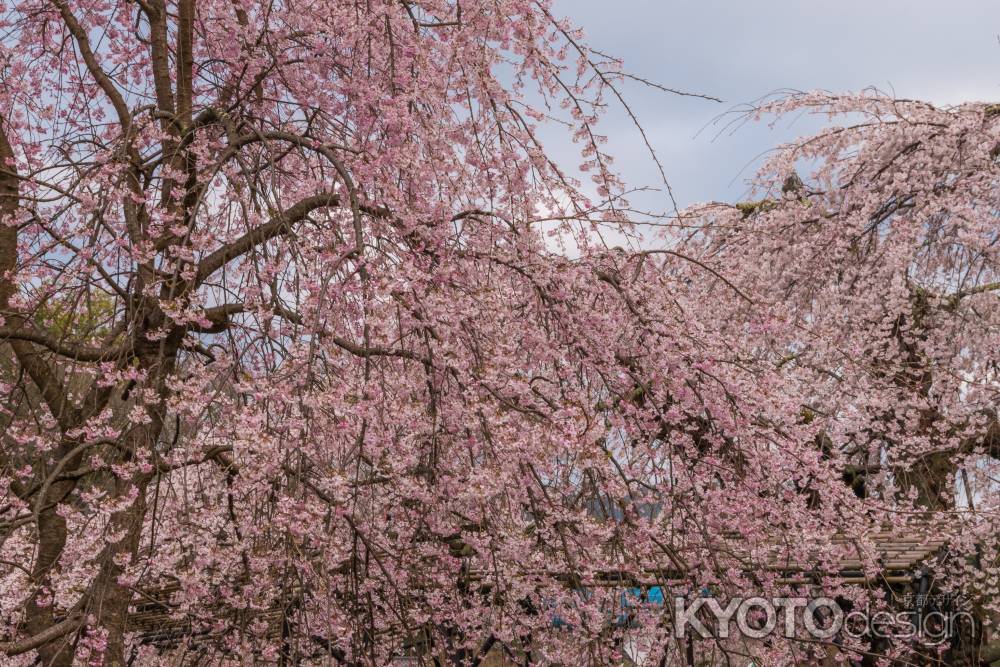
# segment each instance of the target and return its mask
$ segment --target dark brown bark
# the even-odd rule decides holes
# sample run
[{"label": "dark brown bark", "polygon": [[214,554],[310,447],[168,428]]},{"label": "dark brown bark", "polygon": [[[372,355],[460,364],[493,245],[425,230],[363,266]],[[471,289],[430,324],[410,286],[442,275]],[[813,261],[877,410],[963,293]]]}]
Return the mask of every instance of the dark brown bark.
[{"label": "dark brown bark", "polygon": [[[41,603],[65,545],[67,537],[65,520],[56,513],[54,499],[63,498],[72,488],[74,482],[57,482],[47,489],[46,497],[39,499],[36,525],[37,535],[37,551],[31,571],[31,583],[33,591],[26,604],[24,627],[28,635],[46,637],[65,619],[56,618],[52,605]],[[4,126],[0,132],[0,214],[0,314],[8,321],[18,322],[18,317],[8,309],[8,302],[16,289],[10,275],[16,269],[17,253],[17,228],[14,224],[19,206],[19,183],[13,162],[14,154]],[[57,421],[65,425],[71,417],[71,408],[51,369],[29,342],[13,339],[10,344],[18,361],[35,383]],[[72,661],[72,633],[62,633],[40,644],[38,651],[42,664],[58,667],[68,667]]]},{"label": "dark brown bark", "polygon": [[193,54],[193,45],[195,10],[195,0],[180,0],[178,4],[177,64],[177,117],[184,129],[190,126],[192,107],[193,67],[194,63]]}]

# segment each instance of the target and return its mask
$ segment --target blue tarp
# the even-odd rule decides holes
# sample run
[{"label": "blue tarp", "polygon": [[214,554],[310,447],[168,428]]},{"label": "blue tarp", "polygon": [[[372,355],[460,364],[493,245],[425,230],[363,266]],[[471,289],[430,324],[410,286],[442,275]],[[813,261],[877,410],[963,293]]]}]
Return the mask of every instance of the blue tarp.
[{"label": "blue tarp", "polygon": [[[622,609],[627,609],[644,603],[655,606],[664,606],[664,592],[662,587],[654,586],[647,589],[635,587],[621,591],[619,602]],[[569,626],[567,622],[556,614],[552,614],[552,626],[558,628]],[[626,625],[629,621],[627,613],[621,613],[614,619],[614,623],[619,626]],[[585,589],[580,591],[585,597],[589,594]]]}]

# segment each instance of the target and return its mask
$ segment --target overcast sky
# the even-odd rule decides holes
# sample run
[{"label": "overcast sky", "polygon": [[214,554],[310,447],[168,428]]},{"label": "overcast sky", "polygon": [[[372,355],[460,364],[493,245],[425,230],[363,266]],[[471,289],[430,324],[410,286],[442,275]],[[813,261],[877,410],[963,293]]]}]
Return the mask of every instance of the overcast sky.
[{"label": "overcast sky", "polygon": [[[666,167],[681,206],[707,200],[738,200],[746,191],[746,179],[753,171],[753,159],[777,143],[805,134],[817,127],[808,121],[784,122],[773,131],[762,125],[741,127],[735,134],[720,135],[710,124],[721,114],[780,89],[848,91],[874,86],[902,97],[919,98],[942,104],[973,100],[1000,101],[1000,2],[993,0],[839,0],[823,2],[793,0],[556,0],[556,9],[585,29],[591,46],[624,58],[627,70],[670,87],[706,93],[722,98],[723,104],[653,93],[638,86],[628,86],[628,96]],[[612,140],[619,167],[630,184],[656,185],[657,175],[627,117],[619,112],[611,114],[603,128]]]}]

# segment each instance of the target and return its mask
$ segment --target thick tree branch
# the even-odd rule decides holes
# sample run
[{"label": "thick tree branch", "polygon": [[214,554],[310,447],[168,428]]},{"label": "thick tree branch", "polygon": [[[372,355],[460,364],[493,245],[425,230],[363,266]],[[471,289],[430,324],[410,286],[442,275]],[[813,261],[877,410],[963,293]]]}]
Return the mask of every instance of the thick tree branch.
[{"label": "thick tree branch", "polygon": [[83,625],[84,619],[83,614],[75,614],[30,637],[14,641],[0,642],[0,653],[10,656],[19,655],[35,649],[77,630]]},{"label": "thick tree branch", "polygon": [[16,340],[30,342],[40,345],[57,354],[73,361],[86,362],[98,362],[121,358],[130,353],[130,347],[125,345],[106,348],[99,348],[64,342],[52,335],[45,332],[20,326],[21,327],[0,327],[0,340]]},{"label": "thick tree branch", "polygon": [[186,127],[191,122],[192,100],[193,54],[193,27],[195,16],[195,0],[180,0],[178,4],[177,61],[177,115],[181,123]]},{"label": "thick tree branch", "polygon": [[256,247],[288,232],[292,225],[302,220],[312,211],[322,208],[339,206],[340,200],[339,195],[329,192],[308,197],[299,201],[271,220],[249,231],[240,237],[214,251],[202,259],[198,266],[195,284],[200,284],[234,258],[241,256]]}]

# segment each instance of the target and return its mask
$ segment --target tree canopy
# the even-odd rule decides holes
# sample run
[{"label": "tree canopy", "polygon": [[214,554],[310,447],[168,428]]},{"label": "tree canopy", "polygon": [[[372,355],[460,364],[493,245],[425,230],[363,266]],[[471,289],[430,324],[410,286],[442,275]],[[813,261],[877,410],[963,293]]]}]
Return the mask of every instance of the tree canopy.
[{"label": "tree canopy", "polygon": [[[954,549],[946,585],[971,599],[981,620],[997,615],[997,364],[1000,272],[995,196],[1000,112],[983,103],[946,108],[874,94],[793,94],[754,112],[816,111],[851,122],[781,148],[761,171],[752,203],[700,205],[665,217],[652,244],[597,126],[606,104],[623,103],[621,62],[595,50],[543,0],[474,0],[257,2],[201,0],[13,0],[3,7],[0,77],[0,424],[0,651],[8,665],[385,664],[406,652],[445,664],[476,664],[495,646],[531,664],[610,664],[640,650],[655,664],[681,664],[688,652],[664,603],[623,591],[792,593],[797,585],[766,566],[777,543],[793,558],[834,563],[850,533],[871,577],[879,571],[868,536],[888,524],[945,535]],[[711,644],[718,655],[780,665],[830,653],[912,656],[921,646],[788,638],[765,642],[734,638]],[[130,608],[164,585],[172,587],[163,617],[184,622],[169,646],[148,642],[128,624]],[[838,571],[815,571],[811,584],[826,594],[884,608],[882,591],[846,585]],[[557,164],[541,139],[561,130],[581,148],[579,165]]]}]

